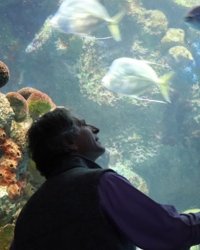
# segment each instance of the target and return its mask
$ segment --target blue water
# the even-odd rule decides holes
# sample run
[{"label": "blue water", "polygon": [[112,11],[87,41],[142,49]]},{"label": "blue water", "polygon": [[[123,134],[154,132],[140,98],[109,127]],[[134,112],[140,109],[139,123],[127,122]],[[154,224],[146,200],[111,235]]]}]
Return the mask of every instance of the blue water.
[{"label": "blue water", "polygon": [[[137,173],[140,179],[147,187],[149,195],[157,201],[174,205],[181,211],[194,207],[200,207],[199,195],[200,187],[199,183],[200,169],[200,130],[199,126],[200,120],[200,90],[199,86],[200,72],[200,31],[192,29],[184,23],[184,17],[190,8],[179,5],[172,1],[138,1],[114,0],[100,1],[112,16],[122,9],[127,11],[119,26],[121,32],[122,40],[117,42],[111,38],[100,40],[95,38],[108,37],[112,36],[104,22],[86,37],[70,34],[65,34],[55,31],[46,38],[39,38],[40,45],[31,52],[26,54],[26,48],[40,32],[46,19],[56,12],[60,2],[54,0],[38,1],[29,1],[10,0],[4,3],[0,3],[0,35],[0,60],[5,62],[10,70],[10,81],[0,89],[2,93],[17,91],[24,87],[32,87],[48,94],[57,105],[64,105],[72,108],[75,112],[101,129],[100,137],[107,149],[107,155],[98,161],[102,164],[121,172],[121,168],[128,179],[130,171]],[[137,101],[132,98],[121,97],[106,90],[101,86],[101,80],[113,60],[125,56],[150,61],[155,63],[151,65],[159,76],[174,71],[174,76],[170,84],[170,93],[171,103],[165,104],[143,102]],[[180,29],[184,35],[183,39],[176,33],[177,39],[170,37],[170,43],[162,40],[170,29]],[[146,98],[162,100],[162,96],[156,87],[145,94]],[[176,47],[176,53],[170,54],[170,49]]]}]

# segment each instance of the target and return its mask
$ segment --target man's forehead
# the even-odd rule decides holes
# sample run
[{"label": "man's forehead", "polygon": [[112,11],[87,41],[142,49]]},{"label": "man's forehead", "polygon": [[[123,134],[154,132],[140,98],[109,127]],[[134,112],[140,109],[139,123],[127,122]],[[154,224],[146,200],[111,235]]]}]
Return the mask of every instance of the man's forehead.
[{"label": "man's forehead", "polygon": [[77,123],[81,123],[81,124],[86,122],[85,119],[81,118],[82,117],[73,116],[73,120]]}]

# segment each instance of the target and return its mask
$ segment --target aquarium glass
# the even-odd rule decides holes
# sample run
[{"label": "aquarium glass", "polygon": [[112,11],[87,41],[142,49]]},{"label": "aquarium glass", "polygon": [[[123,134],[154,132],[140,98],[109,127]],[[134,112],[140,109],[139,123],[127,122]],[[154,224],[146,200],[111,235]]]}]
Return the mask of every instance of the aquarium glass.
[{"label": "aquarium glass", "polygon": [[[200,3],[196,0],[99,0],[97,6],[92,6],[88,0],[82,10],[83,16],[75,9],[70,9],[70,14],[65,6],[59,9],[62,4],[69,0],[0,0],[0,139],[0,250],[7,250],[12,237],[15,222],[22,207],[44,180],[37,171],[28,153],[26,137],[26,132],[35,119],[57,106],[66,106],[79,116],[100,129],[99,139],[106,148],[105,154],[96,161],[102,166],[111,168],[128,179],[136,187],[159,203],[173,205],[181,212],[189,209],[200,208],[199,188],[200,169],[200,24],[192,25],[185,19],[191,9]],[[114,60],[124,60],[112,67]]]}]

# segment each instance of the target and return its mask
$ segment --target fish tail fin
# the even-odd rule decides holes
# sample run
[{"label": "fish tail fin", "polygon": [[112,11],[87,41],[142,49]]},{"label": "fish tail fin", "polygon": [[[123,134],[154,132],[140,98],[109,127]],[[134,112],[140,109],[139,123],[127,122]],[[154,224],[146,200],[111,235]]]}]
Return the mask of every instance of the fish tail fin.
[{"label": "fish tail fin", "polygon": [[119,25],[118,25],[121,20],[125,14],[125,13],[124,9],[123,11],[121,11],[113,17],[111,19],[108,23],[108,27],[111,34],[113,38],[117,41],[121,41],[121,36],[120,32]]},{"label": "fish tail fin", "polygon": [[170,72],[162,76],[159,80],[160,80],[158,85],[161,93],[166,101],[170,103],[171,102],[170,99],[170,94],[169,96],[170,88],[169,81],[171,80],[174,75],[174,72]]}]

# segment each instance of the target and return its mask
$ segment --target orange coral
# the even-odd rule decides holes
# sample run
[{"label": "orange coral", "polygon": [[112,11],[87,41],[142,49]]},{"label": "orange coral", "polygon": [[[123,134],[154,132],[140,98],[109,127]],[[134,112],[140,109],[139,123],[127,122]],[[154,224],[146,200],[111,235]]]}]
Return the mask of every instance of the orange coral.
[{"label": "orange coral", "polygon": [[5,155],[9,158],[11,158],[19,160],[22,158],[22,154],[19,147],[12,139],[9,138],[5,140],[5,142],[0,145],[0,149],[3,151],[4,155]]},{"label": "orange coral", "polygon": [[10,184],[17,182],[16,173],[14,173],[10,171],[9,170],[4,168],[0,168],[0,185],[4,186],[8,186]]},{"label": "orange coral", "polygon": [[0,129],[0,144],[4,143],[7,137],[5,132],[1,127]]},{"label": "orange coral", "polygon": [[[27,176],[22,176],[26,170],[26,158],[26,132],[33,120],[37,118],[41,115],[56,107],[55,103],[52,100],[48,95],[34,88],[27,87],[15,92],[10,92],[5,95],[8,101],[9,107],[12,111],[12,116],[6,126],[2,123],[0,130],[0,186],[4,186],[10,199],[14,199],[22,195],[22,193],[25,194],[24,190],[26,185],[25,181],[27,178]],[[13,118],[13,111],[15,115]],[[6,130],[3,129],[6,127]]]},{"label": "orange coral", "polygon": [[10,199],[14,199],[20,196],[22,193],[26,184],[26,183],[23,179],[22,181],[18,181],[9,185],[6,190]]},{"label": "orange coral", "polygon": [[6,186],[8,195],[11,199],[18,197],[21,193],[22,186],[21,184],[19,185],[20,182],[18,177],[17,176],[17,169],[22,157],[21,149],[19,147],[13,140],[9,138],[4,130],[5,129],[0,128],[0,151],[1,155],[0,160],[0,185],[2,186]]},{"label": "orange coral", "polygon": [[17,168],[19,161],[16,159],[12,159],[11,157],[11,159],[6,156],[4,156],[0,158],[0,168],[3,168],[8,170],[14,172],[18,169]]}]

